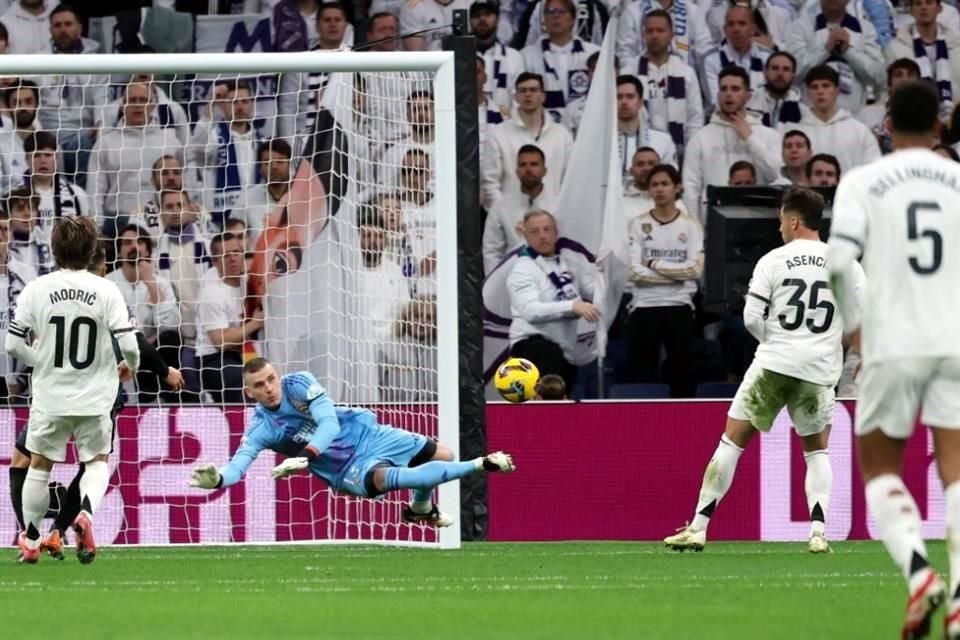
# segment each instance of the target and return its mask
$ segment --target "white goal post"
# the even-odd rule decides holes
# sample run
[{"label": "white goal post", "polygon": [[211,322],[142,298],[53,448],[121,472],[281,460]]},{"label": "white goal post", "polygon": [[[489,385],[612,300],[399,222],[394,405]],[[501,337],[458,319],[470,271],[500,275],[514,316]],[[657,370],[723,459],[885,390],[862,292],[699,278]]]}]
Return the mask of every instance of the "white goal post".
[{"label": "white goal post", "polygon": [[[453,52],[334,52],[181,54],[3,55],[3,76],[22,78],[90,76],[103,77],[143,74],[173,76],[189,84],[191,76],[225,79],[271,74],[275,76],[328,73],[327,88],[340,75],[353,103],[366,85],[365,74],[418,74],[433,100],[434,138],[431,150],[433,230],[426,242],[435,248],[435,281],[431,286],[430,301],[435,300],[435,333],[435,388],[408,402],[396,388],[380,402],[368,403],[352,392],[355,383],[339,376],[365,348],[361,343],[339,353],[305,353],[309,340],[294,341],[289,334],[300,327],[331,334],[326,341],[351,343],[351,329],[361,330],[366,322],[360,302],[353,301],[336,324],[314,312],[339,283],[320,281],[341,264],[309,262],[306,249],[298,246],[297,262],[305,273],[316,267],[309,291],[293,291],[295,284],[284,284],[291,292],[288,297],[277,293],[263,307],[267,329],[274,320],[280,328],[258,345],[258,351],[278,363],[283,372],[309,368],[329,391],[335,403],[375,407],[384,419],[403,414],[394,424],[437,438],[459,456],[459,408],[456,102]],[[266,471],[276,463],[273,455],[262,454],[238,488],[207,494],[187,486],[190,468],[199,462],[224,463],[237,444],[236,424],[244,422],[251,408],[223,408],[201,392],[199,403],[171,402],[151,404],[139,402],[136,389],[128,388],[127,413],[120,421],[137,422],[135,442],[117,446],[111,462],[111,488],[104,505],[103,543],[154,544],[191,543],[353,542],[459,548],[460,482],[447,483],[439,489],[438,507],[458,520],[456,525],[436,531],[399,522],[399,515],[407,493],[374,502],[318,493],[316,480],[291,482],[288,489],[270,480]],[[337,236],[336,243],[360,236],[358,217],[376,190],[372,180],[359,185],[360,159],[350,158],[349,168],[337,167],[346,185],[336,197],[350,205],[337,215],[349,212],[350,235]],[[7,449],[0,451],[1,464],[24,422],[26,406],[0,410],[0,439]],[[306,500],[327,500],[321,516],[330,520],[323,527],[288,515],[295,512],[312,517],[316,510]],[[8,507],[0,510],[0,538],[12,541],[15,524]],[[297,173],[304,146],[292,143],[291,174]],[[67,485],[76,467],[66,463],[54,478]],[[5,473],[0,474],[0,497],[9,493]],[[247,268],[258,259],[250,256],[262,246],[246,252]],[[348,247],[357,260],[363,266],[360,248]],[[263,288],[293,279],[270,281],[265,276]],[[323,225],[333,217],[328,202]],[[406,103],[407,93],[392,98]],[[201,435],[208,428],[221,435]],[[132,450],[138,459],[123,459]],[[355,136],[372,136],[367,129]]]}]

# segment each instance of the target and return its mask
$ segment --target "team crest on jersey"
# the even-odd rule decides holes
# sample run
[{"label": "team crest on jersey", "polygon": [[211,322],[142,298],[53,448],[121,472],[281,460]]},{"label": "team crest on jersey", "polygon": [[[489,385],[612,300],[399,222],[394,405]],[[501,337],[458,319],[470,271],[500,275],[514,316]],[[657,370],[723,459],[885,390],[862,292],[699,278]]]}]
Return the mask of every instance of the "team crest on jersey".
[{"label": "team crest on jersey", "polygon": [[642,233],[648,236],[651,234],[652,230],[652,223],[642,223],[641,225],[641,229]]},{"label": "team crest on jersey", "polygon": [[569,73],[568,79],[569,91],[572,96],[577,96],[584,95],[588,92],[590,81],[588,73],[584,70],[574,70]]},{"label": "team crest on jersey", "polygon": [[688,239],[687,234],[683,233],[680,233],[678,237],[679,242],[684,243],[686,243]]}]

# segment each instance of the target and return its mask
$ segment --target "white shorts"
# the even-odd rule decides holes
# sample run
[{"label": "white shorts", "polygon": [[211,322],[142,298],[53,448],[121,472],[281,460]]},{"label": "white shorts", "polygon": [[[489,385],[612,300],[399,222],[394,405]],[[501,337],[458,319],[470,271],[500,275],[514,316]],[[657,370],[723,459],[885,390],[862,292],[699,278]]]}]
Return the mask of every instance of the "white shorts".
[{"label": "white shorts", "polygon": [[95,456],[108,454],[112,451],[113,431],[113,421],[109,414],[100,416],[50,416],[31,407],[27,428],[26,447],[31,453],[38,454],[54,462],[64,462],[66,458],[67,443],[72,435],[75,439],[78,459],[81,462],[90,462]]},{"label": "white shorts", "polygon": [[907,439],[912,435],[919,411],[921,423],[929,426],[960,429],[960,358],[943,358],[922,357],[872,362],[865,365],[860,374],[855,431],[857,435],[864,435],[879,429],[890,438]]},{"label": "white shorts", "polygon": [[801,436],[813,435],[821,432],[831,423],[835,404],[835,395],[833,387],[824,386],[763,369],[755,360],[747,370],[728,411],[728,416],[733,419],[750,422],[757,430],[768,432],[782,409],[786,406],[797,433]]}]

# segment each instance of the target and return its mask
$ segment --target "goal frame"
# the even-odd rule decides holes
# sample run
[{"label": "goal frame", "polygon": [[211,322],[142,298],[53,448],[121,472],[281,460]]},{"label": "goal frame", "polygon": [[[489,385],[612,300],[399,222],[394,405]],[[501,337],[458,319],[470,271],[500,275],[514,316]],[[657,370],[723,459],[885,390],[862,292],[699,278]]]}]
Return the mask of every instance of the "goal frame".
[{"label": "goal frame", "polygon": [[[431,72],[433,76],[435,131],[434,172],[436,212],[437,292],[437,412],[438,438],[460,458],[459,426],[458,266],[457,219],[457,180],[455,54],[451,51],[411,52],[337,52],[212,53],[59,55],[49,54],[3,56],[4,75],[17,77],[42,75],[87,74],[250,74],[329,72]],[[460,516],[460,482],[456,481],[439,486],[438,508],[447,513]],[[455,549],[461,546],[460,526],[452,526],[438,530],[438,548]],[[392,544],[388,541],[331,541],[334,545],[342,542]]]}]

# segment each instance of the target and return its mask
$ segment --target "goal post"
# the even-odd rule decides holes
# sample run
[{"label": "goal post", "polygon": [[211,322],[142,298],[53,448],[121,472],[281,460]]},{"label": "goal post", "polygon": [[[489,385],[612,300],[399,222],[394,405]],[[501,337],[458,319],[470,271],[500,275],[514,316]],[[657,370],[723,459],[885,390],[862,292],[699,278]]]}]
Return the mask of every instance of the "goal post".
[{"label": "goal post", "polygon": [[[259,237],[244,248],[243,306],[246,319],[262,310],[264,327],[242,343],[246,357],[255,352],[271,357],[283,372],[305,368],[313,372],[338,404],[370,406],[384,422],[440,439],[459,457],[460,375],[458,332],[458,167],[454,52],[386,53],[339,51],[290,53],[48,55],[4,55],[4,76],[36,81],[42,87],[76,77],[105,78],[143,74],[174,76],[180,83],[227,81],[265,75],[278,78],[276,104],[284,97],[297,110],[269,113],[272,138],[288,138],[293,152],[287,198],[267,207]],[[188,381],[199,385],[195,403],[160,394],[156,403],[144,401],[137,387],[126,385],[127,410],[120,420],[113,472],[104,519],[116,523],[111,542],[138,544],[302,541],[407,544],[452,548],[460,547],[459,525],[435,531],[400,522],[399,514],[408,497],[405,492],[374,503],[325,492],[315,479],[273,482],[264,474],[276,461],[267,451],[239,487],[208,494],[187,487],[190,467],[201,462],[223,463],[236,447],[251,410],[218,402],[207,386],[201,333],[211,316],[194,310],[197,335],[192,355],[179,363]],[[208,193],[231,179],[229,167],[255,162],[259,173],[269,165],[232,151],[212,152],[208,164],[192,166],[184,157],[182,191],[191,191],[187,176],[192,173],[197,228],[205,230],[207,270],[193,275],[194,295],[209,293],[207,279],[226,279],[209,242],[233,215],[218,215],[214,205],[238,211],[252,210],[235,198],[228,206]],[[372,211],[388,238],[382,259],[401,262],[403,299],[385,337],[371,338],[369,310],[377,305],[358,294],[368,266],[362,240]],[[397,133],[406,125],[382,117],[372,123],[366,112],[371,84],[382,78],[391,89],[378,97],[401,115],[414,92],[433,104],[433,140],[409,142]],[[130,190],[122,184],[103,199],[101,174],[87,174],[88,212],[100,221],[116,220],[115,233],[138,220],[127,205],[108,212],[97,201],[118,203]],[[409,208],[397,184],[419,154],[432,177],[421,189],[430,192]],[[0,438],[8,444],[25,422],[25,407],[13,407],[0,415]],[[320,130],[331,121],[319,119],[308,133],[297,123],[289,137],[282,132],[284,116],[294,122],[322,107],[332,116],[331,131]],[[459,482],[442,485],[437,499],[440,509],[460,519]],[[171,136],[170,153],[182,157],[192,155],[198,123],[189,115],[189,142],[179,147]],[[142,153],[144,180],[152,179],[164,156]],[[30,182],[28,157],[24,175],[4,175],[4,192]],[[168,188],[140,195],[141,202],[154,195],[161,228]],[[0,535],[10,538],[15,526],[10,509],[0,509]],[[323,73],[322,88],[301,82],[288,90],[281,79],[299,76],[312,80]],[[419,354],[411,366],[405,349],[428,341],[433,356]],[[187,324],[186,306],[175,283],[179,323]],[[54,476],[66,485],[75,468],[69,463]],[[394,204],[403,217],[397,229],[387,229]],[[14,150],[0,149],[7,168],[17,165]],[[108,128],[123,125],[103,121],[96,140],[102,146]],[[215,134],[224,121],[212,117],[204,124]],[[303,244],[321,236],[326,244],[321,251]],[[40,114],[56,112],[41,93]],[[175,243],[193,242],[184,225]],[[405,236],[394,256],[391,233]],[[373,359],[374,379],[358,370]],[[120,134],[122,154],[137,150]],[[109,105],[83,104],[108,116]],[[153,252],[169,238],[153,237]],[[7,495],[6,474],[1,474],[2,495]],[[190,351],[183,336],[179,357]],[[8,363],[7,378],[15,374],[15,363]],[[222,372],[223,399],[226,395],[227,374]],[[180,105],[190,115],[198,105]],[[152,254],[153,270],[163,271]],[[273,510],[262,503],[273,498]]]}]

